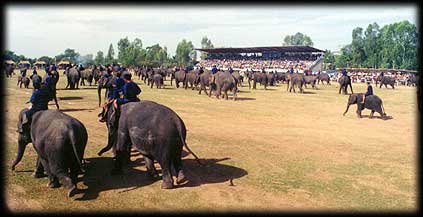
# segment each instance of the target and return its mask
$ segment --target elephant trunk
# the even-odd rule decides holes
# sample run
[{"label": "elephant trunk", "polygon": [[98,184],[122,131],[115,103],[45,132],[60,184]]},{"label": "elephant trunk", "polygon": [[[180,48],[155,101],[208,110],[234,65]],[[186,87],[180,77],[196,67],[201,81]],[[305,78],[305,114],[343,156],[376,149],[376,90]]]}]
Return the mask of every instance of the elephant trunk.
[{"label": "elephant trunk", "polygon": [[25,148],[26,150],[26,145],[28,144],[24,135],[25,134],[20,133],[18,137],[18,151],[15,159],[12,164],[12,171],[16,170],[15,169],[15,166],[21,161],[24,154]]},{"label": "elephant trunk", "polygon": [[115,129],[109,129],[108,142],[107,146],[106,146],[103,148],[98,152],[98,156],[100,156],[105,152],[109,151],[113,146],[116,143],[115,140],[117,136],[116,133],[117,130]]},{"label": "elephant trunk", "polygon": [[99,104],[99,108],[101,105],[101,92],[102,86],[101,88],[100,82],[97,88],[98,96]]},{"label": "elephant trunk", "polygon": [[351,104],[349,103],[347,103],[347,107],[344,113],[343,114],[344,117],[345,115],[348,111],[349,108]]}]

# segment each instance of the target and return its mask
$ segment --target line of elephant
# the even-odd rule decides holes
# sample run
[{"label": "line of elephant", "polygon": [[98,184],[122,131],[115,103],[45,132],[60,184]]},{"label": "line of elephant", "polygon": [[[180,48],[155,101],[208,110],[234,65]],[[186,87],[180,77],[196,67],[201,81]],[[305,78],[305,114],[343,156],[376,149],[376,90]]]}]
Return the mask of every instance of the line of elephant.
[{"label": "line of elephant", "polygon": [[[144,159],[148,174],[151,179],[156,180],[160,177],[154,166],[154,161],[158,162],[162,171],[162,189],[169,189],[174,188],[173,176],[175,176],[177,186],[187,182],[182,163],[182,151],[184,146],[192,154],[200,165],[205,165],[189,148],[186,143],[186,127],[182,119],[171,109],[165,106],[151,101],[144,100],[140,102],[133,102],[122,105],[120,115],[116,116],[116,111],[111,103],[108,111],[99,114],[107,117],[108,140],[107,145],[98,152],[99,156],[112,148],[114,155],[114,165],[111,169],[111,175],[122,175],[124,166],[130,162],[131,147],[141,153]],[[39,111],[34,114],[30,125],[22,125],[24,113],[29,109],[25,108],[19,113],[18,128],[24,130],[18,134],[18,148],[16,157],[11,166],[13,172],[18,164],[22,159],[27,145],[31,142],[37,154],[36,168],[33,177],[40,178],[48,176],[48,182],[47,187],[56,188],[62,185],[68,190],[67,195],[71,197],[80,192],[77,188],[78,175],[85,173],[84,168],[87,163],[84,159],[84,155],[88,139],[87,129],[82,122],[75,118],[58,110],[47,110]]]}]

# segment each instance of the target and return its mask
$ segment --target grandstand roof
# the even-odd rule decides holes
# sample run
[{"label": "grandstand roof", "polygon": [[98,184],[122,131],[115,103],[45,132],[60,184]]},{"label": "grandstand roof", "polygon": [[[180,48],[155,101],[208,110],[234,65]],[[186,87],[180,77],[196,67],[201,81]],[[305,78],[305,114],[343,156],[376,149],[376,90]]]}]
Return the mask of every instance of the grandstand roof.
[{"label": "grandstand roof", "polygon": [[207,48],[209,49],[204,48],[200,48],[194,49],[201,51],[211,53],[242,53],[263,52],[324,52],[324,51],[308,46],[275,46],[273,47],[256,47],[236,48]]}]

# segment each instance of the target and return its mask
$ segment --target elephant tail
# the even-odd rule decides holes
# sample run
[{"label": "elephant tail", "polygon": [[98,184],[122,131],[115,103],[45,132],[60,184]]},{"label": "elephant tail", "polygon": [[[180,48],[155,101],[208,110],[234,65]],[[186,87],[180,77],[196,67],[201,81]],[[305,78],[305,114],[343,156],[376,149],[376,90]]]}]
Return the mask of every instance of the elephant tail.
[{"label": "elephant tail", "polygon": [[[201,166],[205,166],[205,164],[201,162],[197,155],[191,150],[190,149],[186,143],[184,137],[183,139],[181,125],[180,123],[178,127],[179,135],[180,139],[183,145],[195,158],[195,159],[199,165],[200,164]],[[182,123],[182,120],[181,121]]]},{"label": "elephant tail", "polygon": [[73,151],[79,166],[81,170],[81,171],[85,173],[85,169],[84,171],[82,164],[82,159],[80,159],[77,151],[75,146],[77,143],[77,134],[76,136],[73,130],[69,130],[70,141],[72,146]]},{"label": "elephant tail", "polygon": [[386,116],[385,110],[383,106],[383,102],[381,102],[381,106],[383,113],[384,116]]}]

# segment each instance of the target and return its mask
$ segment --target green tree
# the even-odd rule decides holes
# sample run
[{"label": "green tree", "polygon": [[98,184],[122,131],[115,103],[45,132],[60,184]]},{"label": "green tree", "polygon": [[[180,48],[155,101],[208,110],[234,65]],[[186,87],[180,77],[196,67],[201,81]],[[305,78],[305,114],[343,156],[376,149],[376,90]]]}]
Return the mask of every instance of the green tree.
[{"label": "green tree", "polygon": [[98,51],[94,61],[96,65],[103,65],[105,64],[105,60],[104,55],[102,51]]},{"label": "green tree", "polygon": [[43,57],[38,58],[38,60],[43,61],[47,64],[51,64],[55,63],[54,60],[54,58],[46,56],[41,56]]},{"label": "green tree", "polygon": [[379,64],[379,53],[380,47],[378,41],[380,36],[380,32],[379,25],[376,23],[372,23],[374,24],[369,24],[364,34],[365,34],[364,43],[364,48],[365,56],[367,57],[364,65],[367,67],[378,68]]},{"label": "green tree", "polygon": [[324,58],[324,62],[326,66],[329,66],[328,69],[335,69],[335,55],[329,50],[325,50]]},{"label": "green tree", "polygon": [[364,44],[363,33],[363,29],[359,27],[356,27],[352,32],[352,41],[351,45],[352,51],[352,66],[355,67],[361,67],[366,58],[364,50]]},{"label": "green tree", "polygon": [[115,61],[114,59],[114,55],[115,55],[112,43],[111,43],[109,47],[107,55],[105,59],[105,64],[111,64]]},{"label": "green tree", "polygon": [[129,37],[127,37],[120,39],[118,42],[118,62],[126,66],[129,65],[130,61],[130,56],[131,44],[128,38]]},{"label": "green tree", "polygon": [[313,46],[313,43],[310,37],[302,33],[298,32],[294,35],[287,35],[283,40],[283,44],[284,46],[291,45],[308,46]]},{"label": "green tree", "polygon": [[194,47],[191,41],[186,41],[188,40],[184,39],[182,41],[178,43],[176,51],[175,59],[178,64],[181,65],[187,66],[189,65],[193,65],[196,60],[196,53],[194,49]]},{"label": "green tree", "polygon": [[[211,41],[211,40],[206,37],[208,36],[203,36],[202,40],[201,41],[201,46],[203,49],[214,48],[214,46]],[[201,52],[201,54],[200,58],[203,60],[207,57],[207,53],[205,52]]]}]

